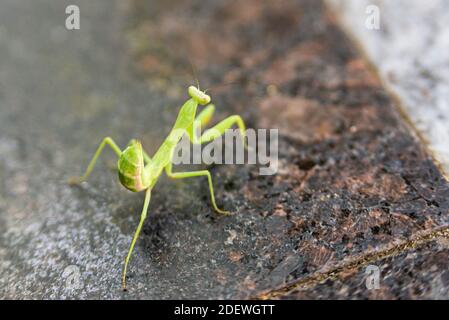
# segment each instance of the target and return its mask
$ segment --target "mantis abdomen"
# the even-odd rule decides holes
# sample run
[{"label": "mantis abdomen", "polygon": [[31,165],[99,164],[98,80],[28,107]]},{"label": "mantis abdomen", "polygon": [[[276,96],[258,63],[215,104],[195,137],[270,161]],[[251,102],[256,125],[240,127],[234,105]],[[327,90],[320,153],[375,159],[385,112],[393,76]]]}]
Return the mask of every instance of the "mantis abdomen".
[{"label": "mantis abdomen", "polygon": [[118,173],[119,179],[123,186],[129,190],[134,192],[138,192],[147,189],[150,182],[150,175],[148,171],[144,169],[144,164],[143,151],[142,146],[140,142],[136,140],[132,140],[129,146],[124,150],[119,158],[118,163]]}]

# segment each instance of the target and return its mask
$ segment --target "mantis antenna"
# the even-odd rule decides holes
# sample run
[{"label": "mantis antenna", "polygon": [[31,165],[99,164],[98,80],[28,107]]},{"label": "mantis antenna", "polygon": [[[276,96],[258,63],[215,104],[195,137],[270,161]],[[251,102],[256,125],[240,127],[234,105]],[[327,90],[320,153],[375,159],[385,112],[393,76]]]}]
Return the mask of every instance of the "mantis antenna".
[{"label": "mantis antenna", "polygon": [[191,57],[187,57],[191,68],[192,74],[193,77],[196,83],[198,91],[199,89],[200,91],[200,87],[198,77],[197,71],[195,67],[190,58]]}]

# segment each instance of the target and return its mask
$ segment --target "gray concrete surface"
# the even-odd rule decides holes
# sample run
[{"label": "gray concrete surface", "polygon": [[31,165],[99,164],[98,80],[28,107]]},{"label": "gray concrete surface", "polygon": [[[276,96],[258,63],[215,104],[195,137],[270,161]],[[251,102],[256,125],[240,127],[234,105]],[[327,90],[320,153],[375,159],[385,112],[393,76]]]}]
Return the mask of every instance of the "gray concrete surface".
[{"label": "gray concrete surface", "polygon": [[[116,2],[106,1],[15,1],[1,0],[0,5],[0,193],[0,270],[0,296],[4,298],[112,298],[122,296],[118,286],[123,255],[129,243],[141,199],[140,195],[129,194],[116,184],[116,174],[106,168],[107,159],[114,159],[110,152],[103,156],[93,176],[93,182],[78,188],[71,188],[65,183],[68,176],[80,173],[103,136],[112,135],[123,145],[133,136],[158,136],[151,129],[156,121],[163,128],[163,120],[148,116],[149,104],[155,113],[164,112],[156,96],[149,93],[147,87],[129,79],[123,70],[125,56],[122,45],[121,22]],[[65,28],[65,7],[69,4],[81,4],[82,10],[81,30],[68,32]],[[163,270],[152,269],[141,272],[154,277]],[[144,289],[142,283],[136,281],[135,286]],[[163,289],[152,288],[155,295]],[[146,119],[138,123],[136,119]]]}]

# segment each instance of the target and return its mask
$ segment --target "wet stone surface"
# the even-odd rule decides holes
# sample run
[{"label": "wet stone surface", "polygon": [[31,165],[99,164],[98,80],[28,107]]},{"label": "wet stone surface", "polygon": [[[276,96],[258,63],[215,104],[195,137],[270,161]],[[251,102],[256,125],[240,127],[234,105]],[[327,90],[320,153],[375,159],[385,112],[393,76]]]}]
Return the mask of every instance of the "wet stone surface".
[{"label": "wet stone surface", "polygon": [[[329,280],[309,288],[294,291],[282,297],[284,299],[404,299],[438,299],[447,300],[449,296],[449,244],[446,240],[428,244],[418,249],[406,252],[394,257],[380,260],[368,268],[354,269],[348,269],[342,276],[335,280]],[[379,271],[379,281],[377,287],[372,280],[370,281],[377,267]]]},{"label": "wet stone surface", "polygon": [[[81,30],[72,33],[63,28],[65,1],[3,1],[1,13],[0,54],[2,61],[0,83],[0,296],[8,298],[246,298],[301,278],[366,251],[380,250],[393,241],[408,239],[417,232],[448,224],[449,188],[445,180],[398,115],[392,101],[319,1],[218,1],[150,2],[69,1],[80,6],[83,13]],[[139,138],[151,155],[169,131],[181,103],[186,99],[186,86],[193,83],[189,59],[195,67],[202,87],[212,86],[211,95],[217,107],[216,121],[238,112],[251,128],[280,128],[278,175],[260,177],[257,165],[211,165],[218,204],[235,213],[232,217],[218,217],[211,209],[206,181],[199,179],[171,181],[163,177],[154,189],[148,217],[131,261],[128,283],[130,291],[123,293],[119,285],[123,259],[139,219],[144,195],[131,193],[119,186],[112,152],[104,153],[88,183],[76,188],[66,185],[66,178],[83,170],[102,137],[111,136],[123,147],[130,138]],[[26,23],[13,17],[16,13],[30,16]]]}]

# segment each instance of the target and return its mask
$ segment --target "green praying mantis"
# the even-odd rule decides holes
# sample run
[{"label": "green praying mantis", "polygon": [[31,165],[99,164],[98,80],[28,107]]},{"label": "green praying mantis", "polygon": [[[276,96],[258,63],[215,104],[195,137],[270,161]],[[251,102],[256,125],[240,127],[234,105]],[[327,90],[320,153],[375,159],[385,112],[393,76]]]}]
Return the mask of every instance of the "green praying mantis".
[{"label": "green praying mantis", "polygon": [[[239,128],[243,144],[246,149],[245,138],[246,127],[240,115],[233,115],[223,120],[199,136],[198,130],[209,123],[216,107],[210,103],[211,97],[197,87],[191,86],[187,90],[190,98],[182,105],[174,125],[167,137],[152,158],[144,151],[140,141],[132,138],[123,152],[110,137],[105,137],[96,151],[85,172],[81,177],[73,177],[68,180],[72,184],[78,184],[86,180],[90,175],[99,156],[106,145],[110,146],[119,158],[117,165],[119,179],[122,185],[129,190],[135,192],[145,191],[145,196],[139,224],[135,232],[123,265],[122,276],[122,288],[126,291],[126,274],[130,258],[144,222],[146,218],[152,190],[164,169],[167,176],[174,179],[180,179],[207,176],[212,205],[217,213],[226,215],[230,212],[219,209],[216,204],[211,175],[208,170],[204,170],[185,172],[172,172],[172,161],[175,148],[185,133],[192,144],[203,144],[214,140],[225,133],[225,131],[235,125]],[[198,105],[207,106],[196,116]]]}]

